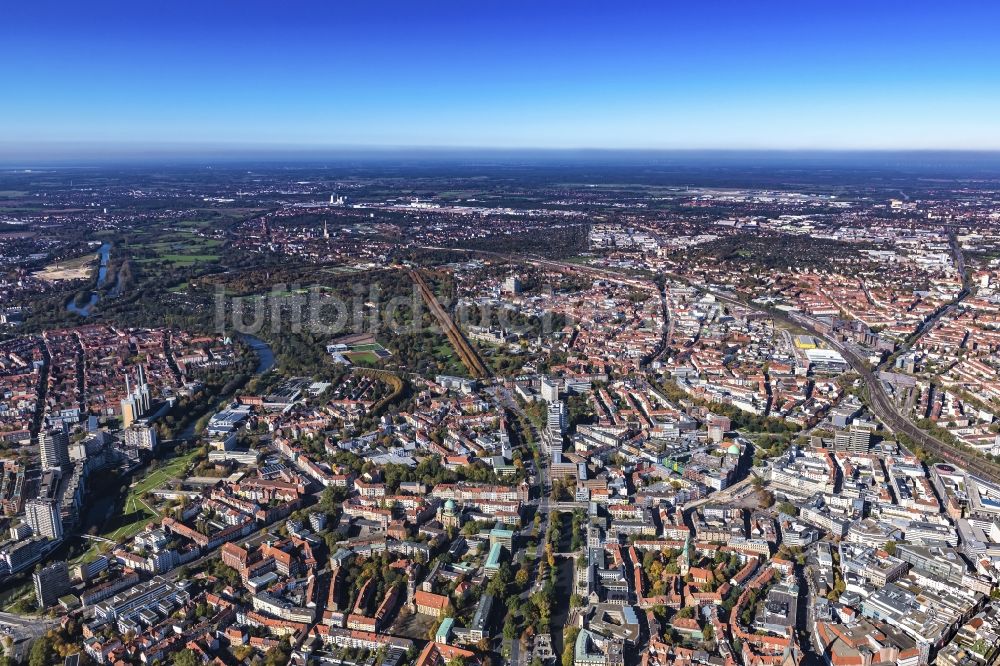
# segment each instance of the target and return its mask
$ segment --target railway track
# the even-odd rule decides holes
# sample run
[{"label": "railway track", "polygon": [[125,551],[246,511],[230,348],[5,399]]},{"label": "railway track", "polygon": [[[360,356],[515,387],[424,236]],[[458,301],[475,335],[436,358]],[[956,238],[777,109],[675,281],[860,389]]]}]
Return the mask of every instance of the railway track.
[{"label": "railway track", "polygon": [[872,370],[847,347],[823,334],[805,317],[795,317],[788,320],[823,340],[844,357],[853,370],[859,374],[866,386],[870,405],[878,418],[895,431],[904,433],[918,445],[931,454],[945,461],[963,468],[977,476],[995,482],[1000,482],[1000,466],[977,454],[948,445],[915,425],[899,412],[881,382]]},{"label": "railway track", "polygon": [[[951,446],[919,428],[897,410],[881,382],[862,360],[844,346],[822,333],[807,320],[789,317],[777,311],[768,311],[773,318],[791,323],[804,329],[826,342],[843,356],[848,363],[861,377],[867,389],[869,404],[877,417],[894,431],[904,433],[927,452],[945,461],[963,468],[974,475],[1000,484],[1000,464],[994,463],[978,454]],[[630,286],[648,288],[648,282],[607,269],[585,266],[536,257],[473,251],[478,253],[550,268],[567,272],[592,275]],[[956,301],[959,302],[969,293],[963,258],[958,249],[956,255],[965,286]],[[722,301],[756,310],[760,309],[725,295],[709,290],[717,298]],[[938,311],[931,319],[935,321],[956,306],[955,302]],[[686,281],[683,277],[665,273],[669,277]],[[921,331],[927,328],[926,322]]]},{"label": "railway track", "polygon": [[[861,359],[849,349],[820,331],[805,317],[789,317],[777,311],[768,311],[772,317],[803,328],[824,341],[841,354],[854,371],[858,372],[867,388],[870,406],[877,417],[894,431],[904,433],[920,447],[937,458],[963,468],[974,475],[1000,484],[1000,466],[976,453],[957,448],[945,443],[917,426],[899,412],[886,392],[882,383]],[[522,260],[559,269],[618,279],[628,285],[636,281],[626,276],[617,275],[612,271],[590,267],[582,267],[557,261],[522,258]],[[965,287],[955,302],[938,311],[920,330],[925,330],[942,316],[953,309],[969,292]],[[743,307],[753,307],[720,293],[711,292],[719,300]]]},{"label": "railway track", "polygon": [[463,364],[474,378],[481,379],[491,377],[492,373],[488,369],[449,315],[440,304],[419,271],[415,269],[409,269],[409,274],[418,288],[422,297],[439,323]]}]

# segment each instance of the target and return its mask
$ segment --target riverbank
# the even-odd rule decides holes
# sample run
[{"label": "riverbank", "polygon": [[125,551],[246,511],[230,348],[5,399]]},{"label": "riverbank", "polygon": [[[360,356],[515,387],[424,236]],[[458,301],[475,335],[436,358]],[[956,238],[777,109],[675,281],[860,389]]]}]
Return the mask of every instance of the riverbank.
[{"label": "riverbank", "polygon": [[[98,252],[100,262],[98,272],[98,277],[96,285],[97,289],[102,288],[106,282],[108,269],[111,244],[108,242],[103,242]],[[71,299],[66,306],[67,311],[83,317],[89,317],[93,308],[97,303],[99,299],[99,294],[95,291],[91,291],[89,300],[82,306],[77,304],[75,298]]]}]

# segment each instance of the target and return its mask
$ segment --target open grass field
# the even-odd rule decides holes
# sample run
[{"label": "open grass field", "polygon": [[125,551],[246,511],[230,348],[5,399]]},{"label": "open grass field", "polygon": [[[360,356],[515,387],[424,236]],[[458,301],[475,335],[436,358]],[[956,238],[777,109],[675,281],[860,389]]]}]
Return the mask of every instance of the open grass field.
[{"label": "open grass field", "polygon": [[380,344],[375,342],[350,345],[350,350],[343,355],[353,362],[369,365],[373,365],[392,356],[392,353]]},{"label": "open grass field", "polygon": [[802,328],[789,322],[774,320],[773,324],[776,330],[787,330],[792,335],[807,335],[810,333],[803,328]]},{"label": "open grass field", "polygon": [[90,548],[67,562],[70,566],[84,562],[89,562],[97,558],[102,553],[100,542],[92,542]]},{"label": "open grass field", "polygon": [[157,242],[152,244],[153,249],[159,252],[163,252],[175,249],[202,251],[209,250],[220,247],[224,242],[214,238],[207,238],[200,236],[193,232],[178,232],[178,236],[176,240]]},{"label": "open grass field", "polygon": [[201,220],[184,220],[176,223],[176,226],[186,230],[199,231],[205,231],[214,227],[219,222],[215,220],[207,220],[203,219]]},{"label": "open grass field", "polygon": [[122,540],[132,537],[143,529],[149,522],[158,518],[158,514],[142,500],[130,494],[127,498],[121,514],[115,522],[121,522],[115,528],[100,536],[116,541]]},{"label": "open grass field", "polygon": [[99,536],[115,541],[126,539],[141,531],[148,522],[159,518],[157,511],[141,497],[146,493],[161,487],[171,480],[183,476],[186,469],[197,454],[197,450],[192,452],[163,461],[157,468],[133,484],[128,491],[119,510],[106,521]]},{"label": "open grass field", "polygon": [[355,363],[376,364],[380,359],[373,351],[352,351],[344,354],[348,359]]},{"label": "open grass field", "polygon": [[192,228],[181,228],[154,235],[147,233],[138,234],[129,244],[129,248],[138,263],[154,267],[158,265],[186,266],[198,263],[211,263],[219,260],[221,256],[217,252],[223,244],[221,240],[200,235],[200,225],[208,223],[191,221],[182,224]]},{"label": "open grass field", "polygon": [[211,263],[220,260],[220,255],[199,254],[192,255],[168,254],[152,258],[139,259],[137,263],[160,265],[167,263],[179,265],[192,265],[196,263]]},{"label": "open grass field", "polygon": [[468,377],[468,371],[456,353],[450,342],[446,339],[443,343],[433,348],[432,354],[434,358],[439,364],[439,371],[446,374],[464,377]]},{"label": "open grass field", "polygon": [[440,344],[434,348],[434,356],[439,359],[446,360],[453,358],[455,355],[453,349],[449,343],[445,342],[445,343]]},{"label": "open grass field", "polygon": [[170,480],[181,476],[197,454],[197,450],[175,457],[161,463],[159,467],[132,486],[130,494],[136,496],[140,496],[148,491],[157,489]]},{"label": "open grass field", "polygon": [[307,288],[301,288],[293,290],[275,291],[269,292],[265,294],[258,294],[253,297],[259,298],[263,298],[276,297],[274,298],[288,297],[296,295],[306,295],[311,293],[314,289],[319,293],[329,293],[333,291],[333,289],[329,287],[321,285]]},{"label": "open grass field", "polygon": [[345,267],[337,266],[334,267],[327,267],[322,269],[321,272],[330,274],[335,275],[343,275],[364,272],[360,269],[344,266]]},{"label": "open grass field", "polygon": [[205,263],[219,261],[220,255],[214,254],[195,254],[191,255],[183,254],[165,254],[160,257],[160,260],[175,263],[194,263],[198,262]]}]

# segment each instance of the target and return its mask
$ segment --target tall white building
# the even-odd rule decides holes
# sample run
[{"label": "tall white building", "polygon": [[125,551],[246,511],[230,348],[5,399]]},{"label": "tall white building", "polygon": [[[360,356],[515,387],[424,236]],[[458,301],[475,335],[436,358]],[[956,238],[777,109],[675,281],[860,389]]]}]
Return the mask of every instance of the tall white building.
[{"label": "tall white building", "polygon": [[542,399],[551,404],[559,401],[559,383],[547,377],[541,377],[540,392]]},{"label": "tall white building", "polygon": [[561,401],[557,401],[550,404],[547,413],[547,428],[557,432],[561,434],[565,432],[567,428],[567,416],[565,404]]},{"label": "tall white building", "polygon": [[124,440],[127,447],[140,449],[144,450],[155,451],[158,441],[156,430],[145,421],[140,420],[129,427],[124,431]]},{"label": "tall white building", "polygon": [[39,498],[25,503],[25,512],[27,521],[36,535],[47,537],[54,540],[61,539],[63,535],[63,529],[59,504],[56,500]]},{"label": "tall white building", "polygon": [[501,290],[504,293],[515,295],[521,293],[522,289],[522,285],[520,280],[517,276],[513,275],[507,277],[503,282]]},{"label": "tall white building", "polygon": [[39,444],[42,470],[60,469],[63,465],[68,465],[70,461],[69,456],[69,442],[68,435],[63,427],[43,432],[39,433]]}]

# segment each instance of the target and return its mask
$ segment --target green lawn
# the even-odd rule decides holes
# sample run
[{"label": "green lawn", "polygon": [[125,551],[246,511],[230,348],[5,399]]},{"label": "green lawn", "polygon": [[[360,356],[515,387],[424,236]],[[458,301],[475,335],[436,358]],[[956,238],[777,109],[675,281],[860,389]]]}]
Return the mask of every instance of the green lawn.
[{"label": "green lawn", "polygon": [[346,357],[353,362],[360,363],[374,364],[379,362],[379,358],[373,351],[354,351],[345,353]]},{"label": "green lawn", "polygon": [[165,262],[175,264],[193,264],[197,262],[206,263],[214,262],[219,260],[220,255],[208,254],[185,255],[179,254],[166,254],[153,258],[139,259],[137,263],[146,264],[153,264]]},{"label": "green lawn", "polygon": [[222,240],[211,238],[206,238],[196,235],[194,231],[189,229],[179,229],[168,235],[166,239],[161,236],[154,237],[149,234],[140,234],[131,247],[143,254],[156,255],[138,259],[138,263],[147,264],[168,263],[172,265],[189,265],[197,262],[206,263],[215,262],[220,259],[220,255],[215,253],[223,244]]},{"label": "green lawn", "polygon": [[197,450],[193,450],[181,456],[175,457],[161,463],[159,467],[139,481],[131,488],[130,495],[139,496],[151,490],[158,488],[168,481],[181,475],[197,454]]},{"label": "green lawn", "polygon": [[213,238],[206,238],[198,236],[188,237],[194,232],[184,231],[180,231],[181,237],[176,237],[176,240],[162,240],[146,243],[143,245],[159,253],[166,253],[180,249],[204,250],[218,247],[222,245],[224,241]]},{"label": "green lawn", "polygon": [[159,467],[134,484],[129,490],[124,503],[122,513],[101,536],[114,540],[128,538],[141,531],[148,522],[159,518],[157,512],[141,498],[145,493],[161,487],[170,480],[180,477],[197,454],[197,449],[184,455],[173,458],[161,463]]},{"label": "green lawn", "polygon": [[434,356],[442,360],[446,360],[455,356],[454,350],[449,342],[442,343],[433,349]]},{"label": "green lawn", "polygon": [[456,353],[450,342],[446,338],[443,343],[435,347],[432,352],[435,360],[443,364],[442,373],[460,376],[468,376],[468,372],[460,358]]},{"label": "green lawn", "polygon": [[91,541],[91,547],[78,556],[68,561],[67,564],[71,566],[83,562],[89,562],[97,558],[101,553],[101,544],[98,542]]},{"label": "green lawn", "polygon": [[164,261],[168,261],[174,263],[187,263],[202,262],[204,263],[218,261],[221,255],[213,254],[195,254],[191,255],[185,254],[166,254],[159,257]]},{"label": "green lawn", "polygon": [[139,532],[151,521],[157,520],[159,516],[141,500],[130,494],[126,499],[124,508],[117,525],[113,528],[100,536],[116,541],[130,538]]}]

